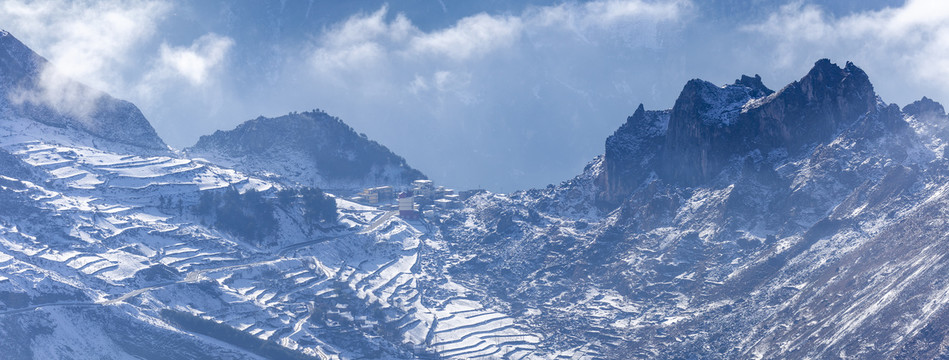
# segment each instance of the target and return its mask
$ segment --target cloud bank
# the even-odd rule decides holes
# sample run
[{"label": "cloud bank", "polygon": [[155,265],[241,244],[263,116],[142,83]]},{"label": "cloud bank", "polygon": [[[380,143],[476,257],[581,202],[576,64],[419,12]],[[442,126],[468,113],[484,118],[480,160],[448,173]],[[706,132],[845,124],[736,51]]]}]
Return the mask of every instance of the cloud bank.
[{"label": "cloud bank", "polygon": [[[154,47],[162,21],[173,9],[172,4],[164,1],[126,1],[6,0],[0,3],[0,23],[15,30],[14,35],[50,61],[51,65],[43,69],[36,87],[10,95],[13,100],[46,104],[64,113],[83,116],[92,112],[96,98],[106,92],[121,97],[130,97],[140,106],[147,107],[162,96],[156,90],[170,90],[166,82],[175,77],[183,78],[190,87],[201,87],[208,83],[210,75],[220,67],[233,43],[232,39],[211,33],[196,39],[190,47],[175,47],[163,42],[158,49]],[[73,80],[89,85],[91,89],[80,86]],[[142,69],[143,62],[149,68]]]},{"label": "cloud bank", "polygon": [[[817,58],[830,56],[854,61],[874,75],[895,82],[908,82],[938,93],[945,101],[949,101],[949,42],[949,2],[938,0],[909,0],[901,6],[884,8],[880,10],[859,12],[837,18],[819,6],[798,1],[785,5],[762,22],[742,28],[746,31],[764,36],[768,41],[773,43],[774,65],[780,68],[793,67],[803,63],[808,64]],[[904,101],[909,101],[898,94],[892,94]]]},{"label": "cloud bank", "polygon": [[634,0],[608,0],[583,3],[565,3],[557,6],[531,7],[519,15],[491,15],[482,13],[462,18],[451,27],[427,32],[421,31],[402,14],[397,14],[390,20],[388,5],[370,14],[358,14],[332,27],[322,35],[313,52],[313,65],[318,71],[341,70],[370,70],[381,62],[398,60],[422,63],[429,61],[445,61],[462,62],[476,60],[495,52],[531,45],[519,42],[524,36],[535,37],[548,33],[566,34],[588,41],[592,32],[608,30],[613,32],[649,29],[659,23],[677,20],[693,8],[690,1],[649,2]]},{"label": "cloud bank", "polygon": [[117,69],[125,68],[142,40],[153,35],[157,25],[156,18],[168,10],[167,4],[152,1],[135,4],[118,2],[26,1],[12,0],[0,3],[0,22],[18,30],[15,34],[48,59],[52,65],[43,69],[35,88],[20,89],[19,93],[9,95],[13,100],[47,104],[61,112],[81,116],[91,113],[94,100],[103,93],[78,85],[69,79],[76,79],[98,90],[112,91],[120,89],[125,80]]},{"label": "cloud bank", "polygon": [[[359,13],[330,26],[312,42],[304,54],[310,78],[319,86],[309,92],[319,105],[388,146],[434,178],[461,187],[485,186],[506,191],[536,185],[536,178],[566,179],[602,150],[602,141],[637,105],[627,103],[633,96],[618,101],[617,92],[631,91],[622,55],[662,51],[663,32],[683,26],[694,13],[694,5],[688,1],[605,0],[601,1],[563,3],[552,6],[530,6],[517,13],[479,13],[463,17],[446,27],[424,30],[401,13],[393,13],[386,5],[370,12]],[[497,175],[484,182],[484,169],[492,169]],[[596,118],[586,118],[580,114],[600,113]],[[562,167],[565,160],[577,167]]]},{"label": "cloud bank", "polygon": [[168,46],[165,42],[160,47],[159,72],[164,72],[184,78],[193,86],[201,86],[206,84],[210,72],[220,65],[234,43],[232,39],[211,33],[198,38],[189,48]]}]

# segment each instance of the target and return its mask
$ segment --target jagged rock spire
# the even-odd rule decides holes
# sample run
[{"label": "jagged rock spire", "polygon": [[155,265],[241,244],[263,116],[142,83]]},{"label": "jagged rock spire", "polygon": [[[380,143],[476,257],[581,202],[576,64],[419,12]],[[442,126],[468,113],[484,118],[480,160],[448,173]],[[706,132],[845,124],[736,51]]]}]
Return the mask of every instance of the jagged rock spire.
[{"label": "jagged rock spire", "polygon": [[[687,82],[671,110],[667,111],[667,124],[659,134],[637,130],[651,112],[640,106],[621,128],[607,140],[605,160],[605,194],[600,197],[616,203],[652,170],[667,181],[687,185],[700,184],[717,176],[733,156],[757,150],[764,154],[776,149],[783,149],[788,156],[795,156],[819,143],[829,141],[840,131],[868,115],[877,113],[878,99],[866,73],[850,61],[842,68],[827,59],[821,59],[800,79],[775,92],[766,87],[759,76],[742,76],[732,84],[720,87],[697,78]],[[932,105],[925,103],[918,108],[935,109]]]}]

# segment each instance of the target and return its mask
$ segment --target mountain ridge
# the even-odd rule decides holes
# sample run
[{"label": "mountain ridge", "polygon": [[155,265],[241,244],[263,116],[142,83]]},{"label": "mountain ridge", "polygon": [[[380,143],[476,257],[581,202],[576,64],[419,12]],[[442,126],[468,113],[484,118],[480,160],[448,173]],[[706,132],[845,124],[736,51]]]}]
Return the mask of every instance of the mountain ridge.
[{"label": "mountain ridge", "polygon": [[[632,174],[622,169],[630,168],[631,159],[614,150],[622,138],[628,142],[651,141],[647,153],[639,154],[639,158],[655,158],[659,165],[657,175],[687,185],[696,185],[710,180],[724,168],[733,156],[756,150],[764,156],[778,149],[793,157],[817,143],[825,141],[861,116],[877,111],[878,99],[865,73],[849,61],[842,69],[827,59],[820,59],[804,77],[775,92],[764,86],[759,77],[743,76],[732,84],[719,87],[699,79],[694,79],[687,82],[669,113],[666,133],[647,132],[642,135],[630,132],[625,125],[607,140],[605,163],[607,170],[601,183],[606,185],[600,200],[615,206],[636,183],[643,180],[649,174]],[[647,114],[638,109],[631,119],[638,119],[637,114]]]},{"label": "mountain ridge", "polygon": [[329,115],[322,111],[315,110],[311,112],[293,113],[273,118],[259,117],[240,124],[235,129],[202,136],[194,146],[184,149],[188,154],[230,164],[239,169],[254,174],[276,174],[295,183],[326,188],[354,188],[385,185],[395,185],[406,186],[414,180],[426,178],[424,174],[408,165],[405,160],[382,145],[356,132],[338,118]]},{"label": "mountain ridge", "polygon": [[[944,257],[926,262],[945,247],[943,222],[918,220],[947,202],[944,138],[937,132],[939,116],[915,116],[877,98],[865,73],[850,62],[842,68],[821,59],[802,79],[770,94],[746,80],[720,87],[698,80],[689,81],[673,110],[647,110],[641,105],[606,142],[605,155],[594,160],[580,175],[557,186],[505,195],[486,194],[470,199],[464,210],[442,218],[440,228],[451,247],[444,252],[459,259],[445,264],[450,273],[508,306],[533,309],[523,320],[563,346],[575,346],[589,356],[609,358],[821,358],[843,353],[858,357],[937,356],[946,352],[926,346],[946,337],[935,322],[913,322],[905,319],[938,319],[948,306],[937,290],[924,290],[927,284],[945,285],[938,273],[948,265]],[[576,216],[595,201],[599,204],[593,215]],[[911,297],[927,300],[903,303],[878,300]],[[920,108],[939,109],[924,100]],[[730,99],[712,107],[713,99]]]},{"label": "mountain ridge", "polygon": [[[866,73],[850,62],[842,68],[823,58],[804,76],[774,93],[759,78],[745,75],[723,87],[696,79],[686,83],[672,110],[648,110],[641,104],[604,143],[604,153],[562,184],[505,194],[471,192],[459,207],[424,208],[422,220],[402,219],[397,213],[304,187],[327,184],[320,162],[345,171],[335,182],[352,187],[370,185],[376,180],[402,184],[420,173],[381,145],[359,135],[340,120],[318,111],[255,120],[205,137],[185,152],[163,152],[136,145],[117,146],[110,133],[94,134],[58,117],[29,119],[12,111],[0,112],[0,270],[0,349],[12,358],[318,358],[322,359],[607,358],[641,359],[826,358],[935,358],[947,356],[949,305],[949,170],[947,117],[941,104],[925,98],[901,108],[877,97]],[[336,212],[316,218],[310,213],[316,200],[320,206],[333,204]],[[16,66],[0,52],[0,70]],[[370,182],[353,182],[368,173]],[[267,227],[251,228],[262,219]]]}]

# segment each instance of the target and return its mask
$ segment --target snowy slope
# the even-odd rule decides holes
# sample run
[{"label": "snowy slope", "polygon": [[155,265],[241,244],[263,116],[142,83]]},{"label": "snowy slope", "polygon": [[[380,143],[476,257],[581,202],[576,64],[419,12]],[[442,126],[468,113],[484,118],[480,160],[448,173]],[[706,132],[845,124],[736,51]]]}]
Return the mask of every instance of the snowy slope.
[{"label": "snowy slope", "polygon": [[[441,210],[421,221],[406,221],[387,211],[330,196],[338,207],[338,219],[313,223],[303,202],[280,191],[316,185],[344,189],[380,183],[402,184],[421,175],[389,150],[358,135],[335,118],[316,112],[253,120],[235,130],[206,137],[187,152],[174,152],[149,135],[138,116],[68,117],[27,109],[6,97],[0,103],[0,345],[6,358],[345,359],[483,358],[487,359],[698,358],[945,358],[949,313],[946,209],[949,202],[946,115],[941,105],[926,98],[901,109],[877,97],[865,73],[849,62],[843,68],[822,59],[803,78],[775,92],[748,75],[722,87],[698,79],[688,82],[672,110],[639,109],[605,142],[605,150],[576,177],[556,186],[507,194],[480,193],[467,199],[461,209]],[[17,91],[41,72],[38,56],[4,32],[0,37],[0,90]],[[229,209],[241,214],[273,214],[272,226],[252,237],[200,209],[211,194],[251,199],[255,207]],[[116,132],[117,123],[134,130]]]},{"label": "snowy slope", "polygon": [[[9,177],[16,173],[4,171],[0,195],[5,205],[0,212],[0,285],[6,300],[0,313],[5,320],[36,324],[54,333],[17,331],[15,339],[30,341],[0,344],[33,356],[84,357],[90,346],[109,348],[116,359],[129,355],[155,357],[112,345],[107,324],[81,314],[132,317],[150,331],[188,338],[197,345],[188,356],[207,354],[223,358],[228,351],[253,356],[236,344],[210,338],[181,322],[180,316],[197,316],[281,346],[296,353],[319,358],[412,358],[426,354],[466,358],[474,354],[532,353],[541,337],[523,328],[513,318],[469,298],[465,287],[450,281],[441,271],[422,272],[418,264],[430,237],[422,223],[411,224],[394,217],[376,223],[386,212],[340,200],[340,225],[321,229],[302,226],[302,215],[292,206],[277,209],[280,232],[263,244],[253,244],[208,225],[191,211],[201,192],[230,187],[245,191],[254,189],[270,197],[277,188],[275,184],[203,162],[175,156],[143,156],[111,153],[77,144],[72,134],[56,134],[56,128],[21,119],[4,119],[0,131],[1,148],[34,172],[29,180]],[[73,344],[56,332],[71,326],[99,329],[102,339]],[[170,199],[171,207],[159,207],[158,197]],[[55,342],[39,341],[46,335],[56,338]]]},{"label": "snowy slope", "polygon": [[[7,358],[175,358],[308,358],[331,359],[456,358],[516,356],[521,359],[534,353],[542,336],[527,329],[507,312],[482,301],[439,269],[421,269],[421,260],[437,243],[427,222],[404,222],[392,213],[334,198],[339,210],[338,218],[318,225],[307,219],[301,201],[278,199],[278,191],[297,185],[285,174],[263,178],[182,155],[141,137],[128,138],[109,131],[99,132],[68,122],[73,118],[49,118],[47,112],[21,111],[20,104],[0,100],[0,324],[0,347]],[[233,192],[261,198],[273,213],[275,228],[261,239],[248,237],[197,210],[204,194]],[[1,45],[14,57],[0,58],[5,91],[19,90],[13,78],[29,79],[41,70],[21,68],[16,55],[37,56],[4,32]],[[418,173],[388,151],[383,158],[395,161],[401,170],[363,179],[368,183]],[[107,118],[93,118],[87,125],[119,128]]]}]

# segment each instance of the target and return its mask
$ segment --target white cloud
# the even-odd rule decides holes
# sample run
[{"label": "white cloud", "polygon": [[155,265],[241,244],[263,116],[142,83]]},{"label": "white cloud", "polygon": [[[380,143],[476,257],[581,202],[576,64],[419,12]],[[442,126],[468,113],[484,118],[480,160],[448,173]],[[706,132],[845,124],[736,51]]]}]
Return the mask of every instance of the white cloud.
[{"label": "white cloud", "polygon": [[234,42],[231,38],[211,33],[203,36],[194,41],[190,47],[174,47],[162,43],[160,50],[159,71],[166,74],[171,74],[182,77],[188,81],[192,86],[202,86],[207,82],[209,73],[220,66]]},{"label": "white cloud", "polygon": [[[61,112],[83,117],[94,110],[95,100],[104,93],[130,99],[144,109],[153,108],[167,99],[169,92],[198,91],[189,95],[203,95],[209,98],[220,95],[220,89],[211,89],[235,43],[231,38],[211,33],[203,35],[188,45],[176,46],[163,41],[163,33],[156,31],[173,9],[172,3],[162,0],[129,1],[123,0],[85,1],[53,0],[0,0],[0,24],[35,51],[50,60],[51,66],[43,70],[35,89],[22,89],[9,95],[12,100],[47,104]],[[73,80],[89,85],[92,89],[76,84]]]},{"label": "white cloud", "polygon": [[43,70],[37,89],[14,96],[20,100],[41,101],[53,106],[62,111],[82,114],[89,110],[91,101],[102,93],[95,91],[86,91],[62,76],[76,79],[97,89],[111,92],[124,87],[124,80],[118,70],[123,69],[140,43],[154,34],[157,22],[170,8],[166,3],[155,1],[130,2],[122,1],[105,1],[97,2],[52,0],[42,1],[20,0],[10,0],[0,3],[0,22],[17,37],[40,54],[50,60],[53,66]]},{"label": "white cloud", "polygon": [[484,13],[461,19],[455,26],[436,32],[419,34],[412,39],[406,52],[406,56],[433,55],[445,56],[451,59],[459,61],[484,55],[496,49],[508,47],[519,37],[522,30],[522,22],[520,18],[507,16],[491,16]]},{"label": "white cloud", "polygon": [[766,21],[745,28],[745,30],[763,35],[775,44],[776,65],[786,67],[813,60],[819,57],[838,56],[860,62],[863,66],[881,69],[880,73],[893,72],[914,77],[917,82],[945,82],[949,77],[949,3],[942,0],[910,0],[901,6],[857,13],[841,17],[834,17],[818,6],[797,2],[784,6],[777,12],[770,15]]},{"label": "white cloud", "polygon": [[380,44],[373,42],[361,42],[333,48],[320,48],[315,51],[312,60],[314,67],[320,71],[327,72],[350,69],[350,68],[363,69],[373,67],[386,57],[386,51]]},{"label": "white cloud", "polygon": [[[318,74],[341,81],[341,74],[346,74],[347,79],[336,83],[353,83],[353,75],[361,74],[374,81],[380,80],[379,72],[403,71],[407,67],[424,71],[433,67],[462,67],[503,50],[533,47],[534,38],[565,30],[583,38],[593,31],[607,29],[623,32],[612,27],[630,23],[645,24],[653,27],[658,23],[677,20],[692,7],[691,2],[683,0],[652,2],[637,0],[605,0],[582,3],[570,3],[544,7],[531,7],[519,15],[493,15],[482,13],[462,18],[450,27],[427,32],[419,30],[403,14],[396,14],[390,22],[386,5],[371,14],[358,14],[331,28],[322,35],[310,56],[310,63]],[[407,85],[403,87],[414,93],[429,88],[432,82],[424,76],[404,79]],[[557,35],[547,35],[554,42],[563,40]],[[533,38],[529,42],[522,41],[526,33]],[[640,28],[629,28],[624,31],[635,32]]]},{"label": "white cloud", "polygon": [[592,28],[604,28],[628,22],[638,22],[645,21],[654,22],[675,20],[681,17],[693,7],[690,1],[683,1],[648,2],[642,1],[604,0],[588,2],[580,4],[571,2],[553,6],[534,8],[527,12],[525,18],[529,19],[533,26],[546,27],[560,27],[586,31]]},{"label": "white cloud", "polygon": [[320,44],[313,52],[311,59],[311,63],[316,70],[324,74],[331,74],[352,69],[357,70],[366,70],[377,66],[388,57],[389,49],[397,47],[408,39],[411,34],[418,32],[408,19],[399,13],[392,22],[387,22],[388,7],[384,6],[372,14],[360,14],[352,17],[323,34]]},{"label": "white cloud", "polygon": [[[678,36],[682,27],[695,17],[689,0],[568,0],[552,6],[528,6],[521,11],[471,14],[438,29],[421,26],[383,6],[372,12],[358,14],[325,29],[304,52],[308,73],[306,98],[299,103],[314,102],[386,144],[425,171],[440,171],[426,174],[460,186],[481,187],[479,178],[513,187],[513,183],[525,184],[527,178],[560,179],[576,169],[553,166],[567,157],[581,162],[602,146],[602,136],[616,129],[611,119],[622,119],[631,101],[643,101],[629,94],[615,95],[614,80],[643,81],[660,76],[635,62],[640,56],[654,59],[663,52],[663,42]],[[508,176],[506,167],[517,168],[523,175]]]},{"label": "white cloud", "polygon": [[407,87],[407,90],[414,95],[417,95],[429,89],[428,81],[422,76],[417,73]]},{"label": "white cloud", "polygon": [[10,93],[6,94],[11,101],[16,104],[30,103],[40,105],[46,105],[61,113],[76,116],[78,120],[86,120],[86,115],[95,111],[95,102],[103,93],[72,80],[57,71],[55,67],[49,66],[40,71],[35,87],[12,89]]}]

